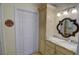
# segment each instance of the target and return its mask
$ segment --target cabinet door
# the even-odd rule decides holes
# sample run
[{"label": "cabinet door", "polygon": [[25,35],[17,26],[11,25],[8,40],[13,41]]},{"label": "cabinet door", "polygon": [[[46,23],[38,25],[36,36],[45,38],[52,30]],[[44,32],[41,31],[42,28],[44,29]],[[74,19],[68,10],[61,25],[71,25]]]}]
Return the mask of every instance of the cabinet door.
[{"label": "cabinet door", "polygon": [[58,46],[56,46],[56,54],[67,55],[71,55],[75,54],[75,53],[62,47]]},{"label": "cabinet door", "polygon": [[56,50],[56,55],[65,55],[61,52]]},{"label": "cabinet door", "polygon": [[51,43],[50,41],[46,40],[46,55],[55,55],[55,44]]},{"label": "cabinet door", "polygon": [[40,42],[39,46],[39,50],[43,55],[45,52],[45,45],[46,33],[46,10],[44,9],[40,10],[39,11],[39,36]]},{"label": "cabinet door", "polygon": [[46,46],[48,46],[54,49],[55,49],[55,46],[57,46],[53,43],[47,40],[46,41]]},{"label": "cabinet door", "polygon": [[55,49],[48,46],[46,46],[46,53],[44,54],[49,55],[55,55]]}]

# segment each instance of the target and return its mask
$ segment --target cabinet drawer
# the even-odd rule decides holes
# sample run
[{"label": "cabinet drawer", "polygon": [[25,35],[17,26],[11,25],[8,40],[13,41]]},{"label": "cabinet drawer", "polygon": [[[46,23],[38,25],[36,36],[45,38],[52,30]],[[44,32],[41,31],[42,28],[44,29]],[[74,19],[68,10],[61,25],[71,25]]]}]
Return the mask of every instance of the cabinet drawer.
[{"label": "cabinet drawer", "polygon": [[52,48],[55,48],[55,44],[51,43],[51,42],[46,40],[46,46],[48,46]]},{"label": "cabinet drawer", "polygon": [[55,49],[48,46],[46,46],[46,55],[54,55],[55,53]]},{"label": "cabinet drawer", "polygon": [[56,51],[56,55],[64,55],[62,52],[58,51]]},{"label": "cabinet drawer", "polygon": [[58,54],[58,50],[59,51],[64,54],[67,55],[71,55],[75,54],[75,53],[64,48],[59,46],[56,46],[56,51]]}]

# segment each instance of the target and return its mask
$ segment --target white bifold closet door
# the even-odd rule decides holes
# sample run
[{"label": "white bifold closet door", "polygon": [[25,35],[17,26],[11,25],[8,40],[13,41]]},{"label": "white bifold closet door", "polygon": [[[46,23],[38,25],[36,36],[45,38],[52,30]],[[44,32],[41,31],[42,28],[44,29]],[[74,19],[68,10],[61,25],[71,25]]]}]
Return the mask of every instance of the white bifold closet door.
[{"label": "white bifold closet door", "polygon": [[15,12],[15,18],[16,32],[16,53],[19,54],[27,54],[25,55],[30,54],[31,54],[36,51],[38,50],[38,27],[39,29],[38,22],[38,17],[36,12],[28,11],[29,10],[16,9]]}]

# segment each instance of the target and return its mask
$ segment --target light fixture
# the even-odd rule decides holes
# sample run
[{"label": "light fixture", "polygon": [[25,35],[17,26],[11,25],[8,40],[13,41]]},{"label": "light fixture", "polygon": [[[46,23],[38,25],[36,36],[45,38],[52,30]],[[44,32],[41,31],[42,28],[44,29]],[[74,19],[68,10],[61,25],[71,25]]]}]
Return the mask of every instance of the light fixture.
[{"label": "light fixture", "polygon": [[73,9],[72,9],[71,13],[77,13],[77,9],[75,8]]},{"label": "light fixture", "polygon": [[57,13],[58,18],[60,15],[61,17],[61,13]]},{"label": "light fixture", "polygon": [[64,15],[68,15],[68,11],[64,11],[63,14]]},{"label": "light fixture", "polygon": [[72,6],[74,7],[67,8],[63,10],[62,10],[58,13],[57,14],[58,18],[59,17],[63,15],[67,15],[71,13],[70,12],[73,14],[77,13],[78,11],[76,7],[77,6]]}]

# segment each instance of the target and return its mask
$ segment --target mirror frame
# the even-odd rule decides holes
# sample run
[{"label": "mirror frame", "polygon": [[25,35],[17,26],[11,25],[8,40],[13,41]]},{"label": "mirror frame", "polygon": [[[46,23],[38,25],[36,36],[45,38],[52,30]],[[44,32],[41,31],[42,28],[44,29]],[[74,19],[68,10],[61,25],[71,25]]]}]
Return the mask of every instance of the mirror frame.
[{"label": "mirror frame", "polygon": [[[75,35],[79,30],[79,26],[76,21],[76,19],[72,20],[74,19],[68,18],[64,18],[63,20],[59,21],[59,24],[57,25],[57,29],[59,33],[60,34],[64,37],[67,38],[71,36],[75,36]],[[64,35],[62,34],[64,33],[60,32],[59,27],[58,29],[59,25],[61,25],[63,21],[66,21],[64,20],[69,20],[70,22],[74,22],[72,23],[78,28],[73,32],[72,33],[72,34],[67,35],[69,36]]]}]

